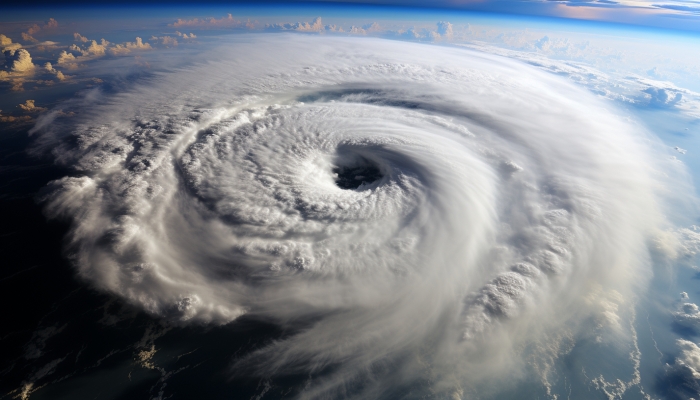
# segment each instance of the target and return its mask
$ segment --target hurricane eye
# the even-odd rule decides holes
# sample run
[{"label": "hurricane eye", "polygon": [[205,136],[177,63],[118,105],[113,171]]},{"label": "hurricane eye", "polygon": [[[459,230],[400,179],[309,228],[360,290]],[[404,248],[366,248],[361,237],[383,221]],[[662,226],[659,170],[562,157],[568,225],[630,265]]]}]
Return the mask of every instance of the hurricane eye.
[{"label": "hurricane eye", "polygon": [[332,171],[335,178],[335,182],[338,187],[345,190],[360,190],[369,189],[370,186],[381,179],[383,175],[378,165],[371,161],[361,156],[353,157],[340,157],[333,168]]}]

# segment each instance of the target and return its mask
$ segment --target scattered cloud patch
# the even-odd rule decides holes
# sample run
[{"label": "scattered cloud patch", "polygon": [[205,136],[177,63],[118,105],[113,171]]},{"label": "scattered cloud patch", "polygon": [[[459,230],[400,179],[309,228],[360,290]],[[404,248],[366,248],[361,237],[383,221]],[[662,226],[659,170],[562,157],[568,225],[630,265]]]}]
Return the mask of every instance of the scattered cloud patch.
[{"label": "scattered cloud patch", "polygon": [[678,306],[678,310],[672,313],[674,318],[674,322],[683,327],[688,329],[697,334],[700,330],[700,308],[695,304],[689,301],[689,295],[685,292],[681,292],[681,301]]},{"label": "scattered cloud patch", "polygon": [[33,42],[37,42],[39,41],[32,36],[44,30],[53,29],[58,27],[58,23],[55,19],[51,18],[43,25],[33,24],[27,31],[21,34],[23,40]]},{"label": "scattered cloud patch", "polygon": [[59,81],[63,81],[67,78],[66,77],[62,72],[58,70],[53,67],[50,62],[47,62],[44,66],[44,70],[49,73],[54,74]]},{"label": "scattered cloud patch", "polygon": [[24,123],[33,121],[32,117],[28,115],[16,116],[8,115],[4,115],[2,114],[2,110],[0,110],[0,122],[9,123]]},{"label": "scattered cloud patch", "polygon": [[64,51],[62,51],[57,60],[57,64],[62,65],[72,64],[76,62],[77,62],[77,58],[71,53]]},{"label": "scattered cloud patch", "polygon": [[29,112],[42,112],[48,110],[45,108],[41,107],[37,107],[35,104],[35,100],[26,100],[25,103],[19,104],[18,107],[23,110]]},{"label": "scattered cloud patch", "polygon": [[178,31],[175,32],[178,37],[182,37],[184,39],[193,39],[197,37],[194,33],[190,33],[189,35],[186,33],[182,33]]},{"label": "scattered cloud patch", "polygon": [[88,42],[88,38],[76,32],[73,35],[75,40],[80,42],[84,43]]},{"label": "scattered cloud patch", "polygon": [[6,65],[10,67],[11,72],[18,73],[23,73],[28,72],[34,69],[34,65],[30,54],[27,50],[23,49],[17,50],[5,51],[5,61]]},{"label": "scattered cloud patch", "polygon": [[196,18],[187,20],[185,19],[179,19],[174,23],[169,25],[177,28],[180,27],[214,28],[243,28],[252,29],[255,27],[255,23],[249,20],[245,21],[235,19],[231,14],[226,15],[228,16],[218,19],[214,18],[202,19]]},{"label": "scattered cloud patch", "polygon": [[34,37],[27,33],[23,33],[25,32],[21,33],[21,36],[24,41],[28,41],[30,42],[37,43],[38,41],[38,40],[34,38]]},{"label": "scattered cloud patch", "polygon": [[284,23],[282,24],[266,24],[266,30],[292,31],[303,32],[321,32],[326,30],[326,27],[323,25],[321,17],[316,17],[313,21],[309,22]]},{"label": "scattered cloud patch", "polygon": [[367,24],[362,27],[365,31],[370,32],[378,32],[382,31],[382,27],[376,22],[372,22],[372,23]]},{"label": "scattered cloud patch", "polygon": [[0,46],[6,46],[12,44],[12,40],[10,38],[3,34],[0,34]]},{"label": "scattered cloud patch", "polygon": [[96,40],[92,40],[90,46],[88,46],[86,50],[87,54],[84,53],[84,55],[88,55],[101,56],[105,55],[106,50],[109,44],[109,42],[104,39],[103,38],[99,44],[98,44]]},{"label": "scattered cloud patch", "polygon": [[143,42],[142,38],[136,37],[134,42],[126,42],[122,44],[118,44],[111,48],[110,51],[113,55],[121,55],[126,54],[134,50],[151,50],[152,46],[148,43]]},{"label": "scattered cloud patch", "polygon": [[437,33],[442,37],[448,40],[452,40],[454,36],[453,25],[449,22],[445,21],[441,21],[437,23]]},{"label": "scattered cloud patch", "polygon": [[668,89],[664,88],[650,87],[643,90],[642,92],[648,94],[649,102],[649,106],[654,107],[662,108],[671,107],[675,105],[681,101],[683,97],[681,93],[672,91]]},{"label": "scattered cloud patch", "polygon": [[20,43],[13,43],[12,39],[3,34],[0,34],[0,48],[2,52],[13,52],[23,47]]},{"label": "scattered cloud patch", "polygon": [[179,45],[178,41],[176,37],[166,35],[166,36],[159,37],[153,36],[149,39],[152,41],[156,41],[158,42],[165,47],[174,47]]},{"label": "scattered cloud patch", "polygon": [[665,365],[665,374],[657,384],[662,394],[671,399],[691,399],[700,397],[700,347],[694,342],[682,339],[678,339],[675,344],[680,350],[673,363]]}]

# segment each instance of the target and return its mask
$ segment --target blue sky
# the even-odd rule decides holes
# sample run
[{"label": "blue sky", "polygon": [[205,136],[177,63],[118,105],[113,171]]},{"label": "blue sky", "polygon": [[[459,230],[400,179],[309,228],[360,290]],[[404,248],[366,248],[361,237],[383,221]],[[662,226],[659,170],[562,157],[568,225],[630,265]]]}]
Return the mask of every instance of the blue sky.
[{"label": "blue sky", "polygon": [[[176,9],[194,6],[201,7],[225,7],[240,9],[255,9],[259,12],[267,8],[272,12],[282,12],[287,13],[290,8],[322,9],[326,10],[334,8],[350,13],[348,5],[363,6],[375,6],[373,11],[381,13],[382,6],[398,6],[412,9],[419,8],[424,12],[430,12],[429,10],[454,12],[459,10],[492,13],[553,17],[583,20],[601,21],[680,30],[700,31],[700,1],[692,0],[498,0],[439,0],[435,1],[413,0],[361,0],[297,2],[291,1],[240,1],[208,0],[194,3],[190,0],[163,0],[125,1],[109,0],[96,3],[89,0],[66,0],[58,8],[55,2],[47,0],[6,0],[0,8],[16,8],[12,12],[4,13],[0,20],[11,21],[21,18],[22,9],[35,11],[39,8],[68,9],[72,6],[109,7],[140,6],[165,6]],[[386,13],[397,13],[397,8],[386,8]]]}]

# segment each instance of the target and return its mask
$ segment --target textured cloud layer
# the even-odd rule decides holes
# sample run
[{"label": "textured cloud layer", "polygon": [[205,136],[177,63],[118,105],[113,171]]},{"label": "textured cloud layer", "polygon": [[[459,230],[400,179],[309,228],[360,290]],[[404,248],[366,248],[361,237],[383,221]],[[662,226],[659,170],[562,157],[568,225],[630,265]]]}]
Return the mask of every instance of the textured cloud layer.
[{"label": "textured cloud layer", "polygon": [[71,218],[70,250],[79,275],[95,285],[170,320],[225,324],[247,313],[299,333],[237,362],[234,370],[268,375],[277,371],[324,374],[306,393],[310,397],[352,392],[351,382],[361,382],[361,396],[392,396],[391,391],[428,379],[433,393],[460,394],[504,368],[516,366],[523,348],[544,335],[576,335],[577,322],[592,316],[600,329],[620,330],[620,306],[645,284],[648,275],[647,242],[661,221],[653,190],[658,164],[646,148],[649,139],[582,89],[521,63],[467,50],[370,39],[263,35],[238,37],[205,57],[209,61],[164,74],[144,85],[94,104],[78,117],[39,121],[40,143],[51,148],[59,162],[72,166],[79,175],[54,181],[47,196],[49,214]]}]

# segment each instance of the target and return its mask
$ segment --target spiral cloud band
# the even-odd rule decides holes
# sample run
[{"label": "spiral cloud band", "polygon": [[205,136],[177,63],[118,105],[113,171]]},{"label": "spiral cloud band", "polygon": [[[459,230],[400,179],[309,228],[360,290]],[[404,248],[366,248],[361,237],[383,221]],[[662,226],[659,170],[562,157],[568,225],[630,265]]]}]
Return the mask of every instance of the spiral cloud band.
[{"label": "spiral cloud band", "polygon": [[302,373],[331,371],[306,394],[322,396],[373,373],[393,377],[370,385],[376,396],[387,393],[386,381],[395,387],[415,381],[417,374],[431,374],[435,392],[463,390],[465,382],[517,363],[518,350],[546,334],[576,334],[576,321],[601,314],[614,331],[622,304],[643,288],[649,274],[647,236],[662,222],[654,191],[658,166],[641,131],[585,90],[519,62],[463,49],[372,39],[271,35],[242,36],[206,54],[207,61],[172,69],[121,93],[100,98],[75,117],[40,123],[41,143],[52,148],[57,159],[78,172],[50,184],[47,212],[71,218],[70,253],[81,278],[171,321],[225,324],[245,314],[296,330],[295,334],[237,362],[234,366],[268,375],[284,368]]}]

